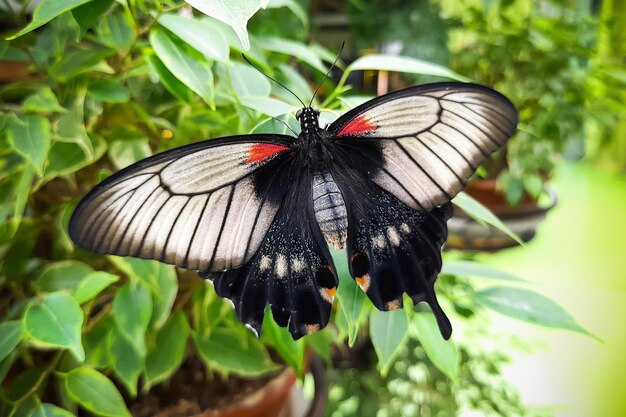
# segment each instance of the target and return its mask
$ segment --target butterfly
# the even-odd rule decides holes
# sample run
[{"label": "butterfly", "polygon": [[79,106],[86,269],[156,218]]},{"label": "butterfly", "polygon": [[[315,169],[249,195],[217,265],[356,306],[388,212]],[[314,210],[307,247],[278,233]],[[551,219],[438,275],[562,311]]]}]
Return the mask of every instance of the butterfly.
[{"label": "butterfly", "polygon": [[319,125],[320,112],[309,104],[296,113],[302,132],[296,137],[278,134],[250,134],[203,141],[157,154],[119,171],[99,184],[81,200],[70,219],[69,235],[77,245],[91,252],[151,259],[198,271],[201,277],[211,280],[218,295],[232,301],[238,319],[259,336],[267,304],[277,324],[287,328],[295,340],[327,326],[339,280],[328,245],[345,250],[350,275],[379,310],[402,309],[404,292],[416,303],[426,301],[432,309],[443,337],[448,340],[453,330],[435,295],[434,284],[442,265],[442,247],[447,237],[446,221],[451,215],[451,201],[485,159],[506,143],[516,130],[517,110],[506,97],[487,87],[469,83],[447,82],[412,87],[380,96],[349,111],[324,128]]}]

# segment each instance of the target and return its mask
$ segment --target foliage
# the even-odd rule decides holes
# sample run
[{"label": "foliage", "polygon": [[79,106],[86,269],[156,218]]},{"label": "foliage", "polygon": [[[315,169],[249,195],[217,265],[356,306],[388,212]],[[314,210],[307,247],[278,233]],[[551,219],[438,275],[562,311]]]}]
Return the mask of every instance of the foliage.
[{"label": "foliage", "polygon": [[[84,193],[112,172],[156,152],[198,140],[246,132],[286,128],[266,116],[273,116],[292,124],[298,101],[271,83],[239,58],[250,40],[249,60],[305,98],[313,94],[306,78],[321,79],[333,54],[321,47],[304,44],[308,22],[298,3],[273,0],[261,14],[289,15],[284,24],[268,30],[251,19],[252,34],[245,33],[245,23],[253,12],[244,8],[234,22],[221,16],[217,6],[206,13],[235,27],[236,34],[222,22],[195,12],[183,2],[138,2],[44,0],[36,5],[29,23],[20,9],[4,20],[20,23],[0,45],[0,59],[22,67],[23,75],[0,88],[0,316],[0,414],[10,416],[35,415],[76,415],[80,409],[102,416],[127,416],[127,402],[155,385],[166,382],[188,356],[195,355],[204,362],[208,376],[216,380],[232,375],[253,377],[276,371],[276,358],[302,372],[307,345],[327,355],[329,330],[295,341],[267,315],[259,341],[236,318],[231,306],[194,275],[159,263],[129,258],[95,256],[74,247],[67,234],[67,222],[74,206]],[[453,380],[459,378],[457,350],[453,344],[443,344],[429,315],[411,308],[391,314],[374,312],[370,303],[349,276],[343,259],[332,334],[352,345],[368,324],[382,373],[392,370],[394,360],[405,349],[408,327],[412,343],[418,339],[434,365]],[[346,110],[347,74],[360,69],[379,69],[462,78],[445,67],[414,59],[391,59],[382,55],[355,61],[321,104],[329,115]],[[572,320],[555,321],[551,315],[534,314],[535,323],[581,331]],[[456,274],[481,275],[491,279],[499,273],[457,263]],[[469,290],[454,307],[479,309],[475,294]],[[516,299],[496,304],[498,312],[516,314]],[[552,303],[536,294],[528,309]],[[298,62],[299,72],[289,66]]]}]

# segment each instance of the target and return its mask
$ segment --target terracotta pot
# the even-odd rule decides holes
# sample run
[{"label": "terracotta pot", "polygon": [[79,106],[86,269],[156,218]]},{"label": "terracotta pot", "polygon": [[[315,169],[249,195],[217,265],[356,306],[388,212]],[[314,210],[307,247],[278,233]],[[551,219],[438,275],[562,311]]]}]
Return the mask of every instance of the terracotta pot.
[{"label": "terracotta pot", "polygon": [[[520,237],[522,241],[529,242],[535,235],[537,226],[542,222],[548,211],[557,204],[557,193],[550,187],[545,187],[545,191],[551,199],[547,204],[542,206],[529,196],[525,194],[517,206],[513,207],[509,206],[502,194],[496,190],[496,180],[479,180],[470,182],[465,191],[489,209],[507,226]],[[493,227],[480,224],[471,218],[455,205],[452,218],[448,222],[449,235],[446,247],[454,249],[493,251],[518,245],[515,241],[503,232]]]}]

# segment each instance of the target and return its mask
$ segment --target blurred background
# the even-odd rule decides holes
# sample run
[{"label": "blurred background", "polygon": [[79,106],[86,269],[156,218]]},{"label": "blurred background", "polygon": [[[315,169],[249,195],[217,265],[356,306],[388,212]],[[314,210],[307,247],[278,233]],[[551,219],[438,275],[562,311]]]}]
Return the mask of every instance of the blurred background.
[{"label": "blurred background", "polygon": [[[0,416],[192,416],[196,415],[277,416],[623,416],[626,408],[621,381],[626,370],[626,126],[626,3],[615,0],[233,0],[228,2],[121,0],[0,0]],[[441,340],[429,310],[419,305],[388,313],[378,313],[348,275],[343,257],[335,257],[341,281],[329,327],[295,342],[267,313],[259,341],[238,322],[230,306],[193,273],[153,262],[89,254],[75,247],[67,235],[67,222],[75,205],[89,189],[112,173],[151,154],[199,140],[255,132],[287,133],[300,127],[294,117],[300,102],[241,59],[242,52],[261,70],[285,84],[306,102],[322,82],[314,104],[321,109],[323,124],[375,96],[417,84],[454,80],[485,84],[505,94],[519,109],[518,134],[479,169],[466,191],[456,198],[442,270],[436,289],[455,329],[451,342]],[[344,42],[344,48],[328,78],[322,81]]]}]

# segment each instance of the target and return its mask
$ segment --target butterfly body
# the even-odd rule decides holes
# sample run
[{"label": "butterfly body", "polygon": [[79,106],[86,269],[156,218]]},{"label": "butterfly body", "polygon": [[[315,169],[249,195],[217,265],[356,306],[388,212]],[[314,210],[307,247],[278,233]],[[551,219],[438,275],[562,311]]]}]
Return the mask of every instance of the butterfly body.
[{"label": "butterfly body", "polygon": [[460,191],[481,161],[505,143],[515,130],[518,115],[513,105],[501,94],[480,85],[457,83],[440,83],[404,89],[372,100],[348,112],[324,129],[319,126],[319,111],[307,106],[297,113],[302,132],[296,137],[263,134],[237,136],[200,142],[156,155],[122,170],[98,185],[80,202],[70,220],[69,235],[79,246],[94,252],[154,259],[194,270],[213,282],[217,294],[232,301],[238,318],[258,334],[262,325],[265,308],[269,304],[274,320],[298,338],[326,326],[339,282],[328,245],[345,249],[350,275],[379,310],[401,309],[405,292],[416,302],[426,301],[431,307],[444,337],[449,338],[452,328],[435,298],[434,283],[441,268],[441,248],[447,236],[446,221],[451,213],[450,199]]}]

